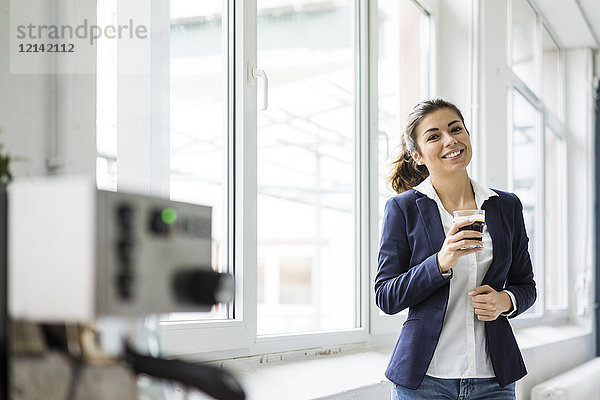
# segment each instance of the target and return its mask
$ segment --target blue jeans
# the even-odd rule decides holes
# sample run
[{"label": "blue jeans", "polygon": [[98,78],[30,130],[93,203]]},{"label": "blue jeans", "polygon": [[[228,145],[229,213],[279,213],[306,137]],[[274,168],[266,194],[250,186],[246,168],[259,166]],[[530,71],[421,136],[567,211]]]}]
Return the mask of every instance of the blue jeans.
[{"label": "blue jeans", "polygon": [[456,379],[444,379],[432,377],[426,375],[421,385],[415,390],[405,388],[396,384],[392,384],[391,396],[391,400],[499,400],[515,400],[515,383],[511,383],[503,388],[501,388],[496,378],[478,378]]}]

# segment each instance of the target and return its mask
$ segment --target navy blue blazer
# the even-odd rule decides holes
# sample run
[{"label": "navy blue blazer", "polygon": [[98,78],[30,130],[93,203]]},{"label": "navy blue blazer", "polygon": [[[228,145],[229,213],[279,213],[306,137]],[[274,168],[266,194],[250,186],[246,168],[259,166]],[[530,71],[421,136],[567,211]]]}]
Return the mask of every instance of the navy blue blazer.
[{"label": "navy blue blazer", "polygon": [[[387,314],[395,314],[409,307],[408,318],[404,324],[385,374],[389,380],[399,385],[412,389],[419,388],[429,366],[441,332],[448,301],[450,280],[441,276],[436,256],[442,246],[445,235],[436,202],[416,190],[412,189],[389,199],[386,204],[379,253],[379,266],[375,281],[375,297],[377,306]],[[487,226],[493,245],[493,259],[481,285],[489,285],[497,291],[509,290],[515,295],[517,311],[513,316],[520,314],[532,306],[536,298],[536,290],[528,247],[528,241],[522,213],[522,204],[515,194],[494,190],[500,196],[492,196],[482,204]],[[523,377],[527,372],[511,327],[506,317],[500,315],[496,320],[484,323],[488,349],[494,371],[499,383],[503,387]]]}]

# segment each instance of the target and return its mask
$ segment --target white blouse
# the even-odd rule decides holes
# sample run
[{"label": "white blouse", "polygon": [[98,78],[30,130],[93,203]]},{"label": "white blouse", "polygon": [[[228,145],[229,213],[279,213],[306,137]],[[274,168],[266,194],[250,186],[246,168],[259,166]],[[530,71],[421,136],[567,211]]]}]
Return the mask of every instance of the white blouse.
[{"label": "white blouse", "polygon": [[[461,257],[453,270],[453,275],[450,281],[449,300],[439,340],[427,372],[429,376],[441,378],[486,378],[495,376],[487,349],[484,322],[477,319],[472,306],[472,300],[468,292],[480,285],[492,261],[492,240],[485,224],[483,235],[483,251]],[[434,200],[437,204],[445,234],[447,234],[453,223],[453,217],[443,206],[428,177],[414,189]],[[498,194],[471,179],[477,208],[481,209],[483,203],[491,197]],[[514,296],[507,291],[513,303],[513,310],[516,310]]]}]

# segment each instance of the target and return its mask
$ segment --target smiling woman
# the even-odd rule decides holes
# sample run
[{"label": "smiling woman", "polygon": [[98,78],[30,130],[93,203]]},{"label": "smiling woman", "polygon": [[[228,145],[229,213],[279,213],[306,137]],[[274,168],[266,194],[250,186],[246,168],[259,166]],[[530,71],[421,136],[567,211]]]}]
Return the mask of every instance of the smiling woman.
[{"label": "smiling woman", "polygon": [[[410,114],[403,140],[402,154],[397,161],[394,175],[390,178],[398,193],[386,203],[379,255],[379,267],[375,281],[376,304],[387,314],[395,314],[409,308],[407,323],[403,327],[386,374],[393,383],[392,399],[420,399],[433,394],[438,398],[456,398],[463,394],[465,378],[469,383],[472,399],[515,399],[515,382],[527,373],[507,317],[515,317],[530,307],[537,297],[520,201],[514,194],[486,188],[470,178],[466,169],[472,158],[470,137],[459,109],[445,100],[436,99],[420,102]],[[452,219],[454,210],[486,210],[483,232],[461,229],[473,223],[472,219]]]}]

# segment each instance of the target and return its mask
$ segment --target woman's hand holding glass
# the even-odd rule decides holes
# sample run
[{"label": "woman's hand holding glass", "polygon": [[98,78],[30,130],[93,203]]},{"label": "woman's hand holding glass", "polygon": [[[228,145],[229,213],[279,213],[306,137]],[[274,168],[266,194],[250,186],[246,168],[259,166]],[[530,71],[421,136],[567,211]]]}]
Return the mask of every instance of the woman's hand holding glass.
[{"label": "woman's hand holding glass", "polygon": [[[442,273],[447,272],[457,264],[459,258],[463,256],[481,251],[483,247],[482,241],[483,233],[471,230],[467,230],[459,231],[459,228],[471,225],[474,221],[465,219],[463,220],[455,221],[451,227],[437,256],[438,267]],[[476,238],[480,240],[473,240]]]}]

